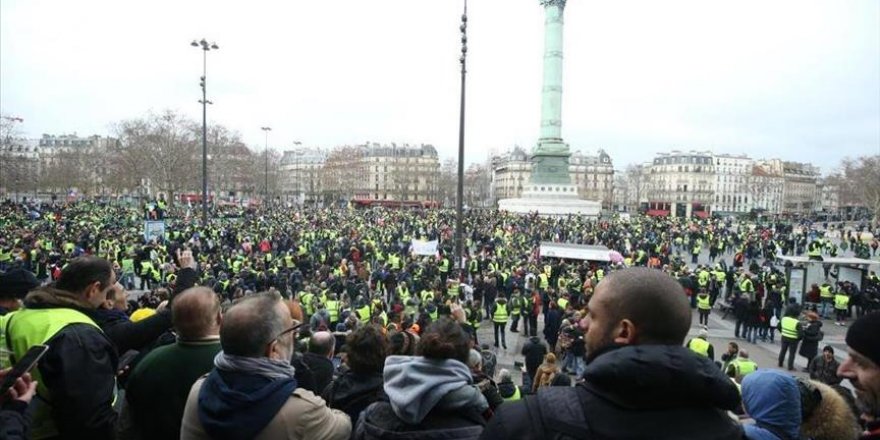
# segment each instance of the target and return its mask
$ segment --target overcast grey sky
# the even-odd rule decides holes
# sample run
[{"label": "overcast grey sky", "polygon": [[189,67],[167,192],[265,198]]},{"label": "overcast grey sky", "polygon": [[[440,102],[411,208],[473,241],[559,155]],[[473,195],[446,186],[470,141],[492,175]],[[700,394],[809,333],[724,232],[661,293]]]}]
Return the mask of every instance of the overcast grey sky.
[{"label": "overcast grey sky", "polygon": [[[263,146],[262,126],[271,125],[270,145],[283,150],[295,140],[322,147],[367,141],[433,143],[445,159],[457,152],[459,82],[458,65],[460,0],[198,1],[1,0],[0,5],[0,111],[24,118],[23,131],[33,138],[43,133],[109,134],[111,122],[169,108],[200,119],[201,53],[188,42],[203,35],[222,47],[208,56],[209,120],[240,131],[248,144]],[[607,149],[618,169],[672,149],[699,149],[814,162],[827,171],[846,156],[880,153],[880,1],[876,0],[625,0],[569,0],[565,12],[563,136],[573,149]],[[538,135],[544,11],[537,0],[470,0],[467,102],[467,162],[484,160],[490,150],[504,150],[515,144],[531,149]]]}]

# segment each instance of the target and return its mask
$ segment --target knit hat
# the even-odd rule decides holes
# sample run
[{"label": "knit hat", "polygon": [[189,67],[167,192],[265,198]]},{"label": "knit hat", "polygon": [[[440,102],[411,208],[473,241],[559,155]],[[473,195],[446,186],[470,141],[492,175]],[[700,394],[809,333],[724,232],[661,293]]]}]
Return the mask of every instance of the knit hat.
[{"label": "knit hat", "polygon": [[877,338],[877,334],[880,333],[880,313],[869,313],[856,320],[847,331],[845,340],[847,345],[852,349],[871,360],[877,365],[880,365],[880,339]]},{"label": "knit hat", "polygon": [[40,286],[40,282],[36,278],[33,273],[23,269],[17,268],[4,273],[0,277],[0,297],[5,298],[15,298],[19,299],[24,298],[29,291]]}]

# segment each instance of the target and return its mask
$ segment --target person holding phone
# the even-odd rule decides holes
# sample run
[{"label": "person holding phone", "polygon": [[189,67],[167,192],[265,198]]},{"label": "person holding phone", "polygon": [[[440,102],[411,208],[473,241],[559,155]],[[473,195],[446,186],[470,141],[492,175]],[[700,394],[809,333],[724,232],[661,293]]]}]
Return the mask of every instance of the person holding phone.
[{"label": "person holding phone", "polygon": [[24,308],[1,318],[4,341],[10,350],[12,362],[22,361],[30,348],[36,345],[49,345],[48,349],[31,374],[38,383],[36,392],[40,399],[34,399],[28,411],[33,414],[30,437],[36,439],[56,437],[69,438],[114,439],[117,414],[113,409],[116,393],[117,352],[113,343],[88,314],[104,304],[108,292],[116,283],[115,274],[108,260],[88,256],[71,259],[54,285],[42,287],[32,291],[25,297]]},{"label": "person holding phone", "polygon": [[[8,440],[28,439],[30,420],[26,413],[29,403],[36,393],[38,383],[34,381],[29,373],[25,373],[16,379],[12,387],[5,393],[0,396],[0,438]],[[0,371],[0,382],[4,382],[13,369],[8,368]]]}]

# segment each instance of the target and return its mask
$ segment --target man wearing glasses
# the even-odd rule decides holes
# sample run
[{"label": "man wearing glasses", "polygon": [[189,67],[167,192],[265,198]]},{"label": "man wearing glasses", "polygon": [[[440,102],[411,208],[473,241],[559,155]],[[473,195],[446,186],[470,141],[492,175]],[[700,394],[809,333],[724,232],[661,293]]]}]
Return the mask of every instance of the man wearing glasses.
[{"label": "man wearing glasses", "polygon": [[328,408],[325,401],[311,392],[298,387],[290,361],[293,351],[295,335],[301,324],[295,323],[280,296],[272,293],[261,293],[243,299],[225,313],[220,331],[221,351],[215,359],[215,367],[209,375],[194,384],[188,397],[181,430],[181,439],[228,439],[251,438],[258,439],[299,438],[348,439],[351,431],[351,421],[345,413]]}]

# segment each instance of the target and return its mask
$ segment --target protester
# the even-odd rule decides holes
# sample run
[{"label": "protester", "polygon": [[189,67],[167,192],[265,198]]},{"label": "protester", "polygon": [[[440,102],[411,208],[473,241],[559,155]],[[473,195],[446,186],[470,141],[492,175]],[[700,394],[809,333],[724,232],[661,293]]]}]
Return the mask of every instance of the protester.
[{"label": "protester", "polygon": [[483,357],[479,351],[472,349],[469,354],[468,361],[468,366],[471,371],[474,383],[486,399],[490,407],[493,412],[504,400],[499,393],[497,385],[493,379],[483,371]]},{"label": "protester", "polygon": [[523,376],[523,387],[527,392],[531,392],[533,380],[537,373],[539,367],[543,361],[544,357],[547,353],[547,346],[536,336],[531,336],[523,346],[521,353],[524,357],[525,369],[525,373]]},{"label": "protester", "polygon": [[17,310],[21,307],[21,301],[26,295],[30,291],[40,286],[40,283],[32,272],[19,268],[17,268],[4,273],[0,273],[0,317],[8,313]]},{"label": "protester", "polygon": [[[807,365],[818,355],[818,345],[824,337],[824,334],[821,330],[823,324],[817,313],[813,312],[806,313],[807,321],[803,330],[803,338],[799,350],[799,354],[806,359]],[[809,372],[806,367],[803,372]]]},{"label": "protester", "polygon": [[834,350],[832,346],[826,345],[823,349],[821,356],[817,356],[810,362],[808,370],[810,379],[832,386],[840,384],[843,379],[837,374],[840,364],[835,358],[834,354]]},{"label": "protester", "polygon": [[715,361],[714,346],[708,342],[708,327],[703,326],[699,331],[697,336],[691,339],[684,345],[690,349],[690,350],[699,355],[707,358],[712,361]]},{"label": "protester", "polygon": [[181,422],[189,393],[194,382],[213,369],[215,356],[221,351],[220,339],[221,311],[219,299],[212,290],[204,287],[194,287],[183,292],[175,300],[173,306],[173,323],[177,338],[177,342],[153,350],[140,361],[129,376],[126,389],[126,398],[133,423],[129,429],[122,432],[122,437],[147,439],[160,438],[180,438]]},{"label": "protester", "polygon": [[[330,384],[324,391],[322,395],[328,406],[342,411],[349,415],[352,423],[356,423],[361,412],[373,403],[386,398],[382,373],[384,367],[385,359],[389,354],[389,347],[385,337],[376,326],[368,325],[360,328],[349,334],[346,339],[347,366],[348,370]],[[407,332],[398,332],[403,340],[418,342],[418,337],[413,336]]]},{"label": "protester", "polygon": [[746,437],[750,440],[783,440],[799,438],[802,419],[801,395],[795,378],[777,370],[760,370],[745,377],[742,382],[742,396],[745,412],[755,421],[744,425]]},{"label": "protester", "polygon": [[500,407],[481,438],[488,439],[515,439],[548,438],[558,434],[580,439],[586,431],[603,438],[702,438],[708,431],[717,439],[739,439],[742,435],[741,427],[727,416],[726,412],[737,407],[740,401],[738,390],[707,358],[696,356],[682,345],[691,323],[691,313],[681,285],[674,279],[660,271],[644,268],[629,268],[606,275],[598,285],[589,303],[586,342],[590,358],[584,374],[584,382],[575,387],[551,387],[543,389],[535,396],[528,396],[520,402],[511,402]]},{"label": "protester", "polygon": [[335,339],[330,332],[320,331],[312,334],[308,344],[308,352],[304,353],[302,359],[304,364],[311,370],[315,383],[315,389],[321,392],[328,386],[333,379],[335,373],[335,369],[331,359],[334,357]]},{"label": "protester", "polygon": [[447,318],[441,318],[426,329],[420,339],[418,347],[418,357],[391,356],[386,359],[384,371],[384,387],[389,400],[372,404],[364,412],[357,423],[355,439],[451,439],[477,439],[483,430],[490,407],[482,393],[474,386],[470,369],[466,365],[470,352],[470,337],[457,324]]},{"label": "protester", "polygon": [[5,316],[0,322],[14,357],[20,359],[32,345],[46,344],[50,347],[32,374],[38,384],[37,397],[29,410],[33,416],[31,436],[38,439],[56,436],[67,438],[113,439],[117,415],[112,406],[115,396],[115,378],[117,370],[117,353],[111,341],[88,315],[104,303],[108,292],[116,283],[115,274],[109,262],[99,258],[87,256],[73,259],[62,271],[54,287],[44,286],[30,292],[24,300],[24,309]]},{"label": "protester", "polygon": [[880,439],[880,341],[877,337],[880,332],[880,313],[869,313],[857,319],[849,328],[846,335],[846,343],[848,347],[849,356],[840,366],[837,373],[840,377],[848,379],[855,390],[860,406],[863,410],[862,419],[864,423],[864,432],[860,439]]},{"label": "protester", "polygon": [[509,370],[505,369],[501,369],[498,378],[498,390],[499,394],[506,402],[511,401],[516,401],[521,399],[522,395],[521,389],[516,385],[513,382],[512,376]]},{"label": "protester", "polygon": [[266,293],[244,298],[225,313],[220,330],[221,351],[215,358],[215,367],[208,376],[195,382],[188,396],[181,427],[181,439],[241,439],[310,438],[347,439],[351,432],[351,421],[345,413],[327,407],[321,398],[308,391],[298,388],[290,362],[292,356],[296,329],[287,306],[278,295]]},{"label": "protester", "polygon": [[789,371],[794,371],[794,361],[798,345],[803,336],[803,328],[802,323],[798,321],[798,316],[800,312],[799,308],[790,307],[786,309],[784,317],[780,320],[779,327],[781,334],[781,346],[778,358],[778,367],[782,369],[786,354],[788,352],[788,361],[787,366]]}]

